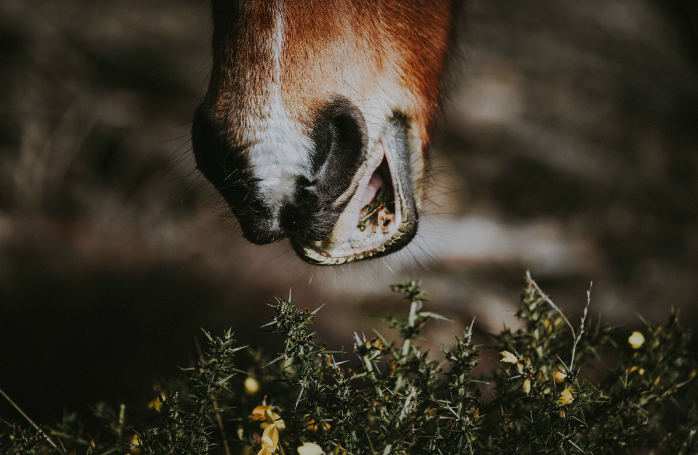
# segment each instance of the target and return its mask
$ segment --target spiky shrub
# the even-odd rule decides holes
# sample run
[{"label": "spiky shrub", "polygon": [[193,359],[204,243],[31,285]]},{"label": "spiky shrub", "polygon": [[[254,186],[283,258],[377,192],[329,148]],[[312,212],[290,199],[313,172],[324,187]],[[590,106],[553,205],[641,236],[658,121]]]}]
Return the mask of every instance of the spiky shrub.
[{"label": "spiky shrub", "polygon": [[[75,449],[76,453],[205,454],[231,453],[248,454],[430,454],[637,453],[697,453],[698,412],[696,408],[695,361],[688,351],[689,333],[679,325],[678,314],[672,313],[666,326],[653,326],[643,321],[643,329],[630,337],[629,343],[616,344],[617,330],[598,323],[586,323],[586,309],[577,330],[529,276],[517,315],[522,327],[514,332],[506,328],[494,337],[501,360],[485,376],[473,377],[480,347],[472,344],[472,326],[444,352],[446,361],[438,362],[416,344],[429,320],[445,318],[424,308],[425,295],[414,280],[392,288],[403,294],[410,305],[402,317],[390,317],[385,320],[400,336],[393,342],[376,331],[374,337],[355,336],[352,360],[343,360],[344,352],[326,350],[326,344],[317,344],[310,326],[319,311],[300,310],[293,301],[276,299],[276,316],[265,328],[283,340],[283,352],[268,362],[260,352],[251,353],[257,365],[246,372],[235,369],[232,358],[238,349],[229,331],[221,338],[208,335],[208,349],[196,366],[186,372],[185,387],[162,394],[159,399],[159,424],[144,430],[135,430],[125,424],[123,412],[98,411],[105,423],[104,435],[93,437],[83,434],[75,421],[64,421],[61,425],[34,432],[8,424],[0,446],[2,453],[53,454]],[[589,363],[604,349],[613,360],[611,369],[601,376]],[[480,390],[486,390],[491,397],[483,400]]]}]

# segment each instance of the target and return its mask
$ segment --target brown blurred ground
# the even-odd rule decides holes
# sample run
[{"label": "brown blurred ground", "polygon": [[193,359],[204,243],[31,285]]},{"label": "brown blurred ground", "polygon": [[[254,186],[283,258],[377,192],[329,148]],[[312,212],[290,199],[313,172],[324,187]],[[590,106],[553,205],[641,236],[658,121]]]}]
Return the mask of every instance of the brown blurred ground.
[{"label": "brown blurred ground", "polygon": [[[339,347],[351,345],[351,333],[380,325],[364,315],[400,311],[400,299],[390,295],[386,285],[413,276],[421,277],[436,309],[457,321],[434,327],[433,341],[446,343],[476,315],[480,333],[499,328],[517,301],[526,268],[571,314],[583,305],[589,281],[593,280],[592,311],[613,323],[636,324],[635,311],[655,322],[663,321],[672,305],[682,306],[686,324],[695,326],[698,307],[698,96],[695,7],[688,1],[661,2],[609,0],[571,1],[470,1],[464,15],[461,51],[447,99],[443,126],[435,146],[430,196],[416,243],[393,258],[340,269],[315,269],[298,261],[286,243],[256,248],[244,241],[209,185],[194,171],[188,138],[190,117],[206,85],[210,24],[206,1],[64,0],[60,2],[2,0],[0,10],[0,386],[38,420],[58,419],[64,406],[79,410],[99,399],[127,401],[130,410],[151,397],[152,379],[174,374],[173,365],[188,364],[200,326],[217,333],[231,325],[245,344],[262,344],[256,328],[268,320],[273,296],[286,296],[290,288],[303,307],[326,305],[318,319],[320,336]],[[17,418],[5,403],[0,403],[0,418]]]}]

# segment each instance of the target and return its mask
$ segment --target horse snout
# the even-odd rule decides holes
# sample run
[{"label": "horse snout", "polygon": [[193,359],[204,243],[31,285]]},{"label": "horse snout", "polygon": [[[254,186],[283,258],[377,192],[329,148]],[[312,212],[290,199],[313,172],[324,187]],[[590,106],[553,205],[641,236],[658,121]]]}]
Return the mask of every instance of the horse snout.
[{"label": "horse snout", "polygon": [[[192,141],[198,168],[223,196],[238,221],[244,236],[253,243],[266,244],[288,237],[304,239],[308,241],[323,241],[332,235],[337,221],[356,190],[357,177],[366,161],[367,138],[365,121],[359,109],[347,99],[337,97],[317,108],[311,125],[302,128],[309,132],[300,138],[299,128],[288,128],[276,143],[266,140],[250,141],[250,145],[244,145],[235,140],[235,129],[215,120],[207,102],[202,103],[194,117]],[[267,128],[278,128],[277,124]]]},{"label": "horse snout", "polygon": [[[282,118],[267,117],[233,118],[222,115],[223,121],[217,121],[205,100],[195,114],[192,137],[197,166],[222,195],[237,219],[244,236],[254,244],[266,244],[289,237],[296,251],[304,260],[316,264],[339,264],[387,254],[402,247],[414,236],[417,226],[417,218],[407,134],[409,126],[404,118],[398,116],[381,123],[372,123],[370,132],[361,110],[346,98],[334,98],[313,110],[310,125]],[[259,135],[240,136],[241,132],[258,131]]]},{"label": "horse snout", "polygon": [[336,2],[285,0],[281,2],[257,1],[213,1],[212,68],[208,89],[194,121],[193,144],[198,167],[224,197],[247,239],[262,244],[288,237],[300,258],[314,264],[334,265],[383,256],[406,246],[416,233],[428,143],[440,110],[443,78],[452,45],[459,0],[358,2],[353,0]]}]

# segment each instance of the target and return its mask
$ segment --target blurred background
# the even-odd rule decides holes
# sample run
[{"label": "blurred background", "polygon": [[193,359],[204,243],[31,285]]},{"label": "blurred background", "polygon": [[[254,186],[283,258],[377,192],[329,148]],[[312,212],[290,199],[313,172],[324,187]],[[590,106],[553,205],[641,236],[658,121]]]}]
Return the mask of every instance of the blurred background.
[{"label": "blurred background", "polygon": [[[466,6],[441,129],[434,145],[430,189],[417,240],[407,250],[389,258],[336,269],[318,269],[298,261],[287,242],[261,247],[247,243],[211,188],[196,171],[190,151],[190,120],[207,84],[211,24],[206,0],[1,0],[0,11],[0,387],[38,421],[59,419],[64,408],[81,411],[99,399],[140,411],[153,396],[153,379],[173,376],[195,356],[194,340],[202,327],[217,334],[232,326],[242,343],[277,350],[276,341],[259,335],[258,327],[268,321],[274,297],[292,294],[302,308],[326,304],[317,320],[318,335],[337,348],[351,348],[352,332],[390,331],[369,316],[403,311],[400,297],[390,293],[387,285],[413,277],[421,279],[435,309],[456,322],[436,324],[428,333],[433,343],[448,343],[474,318],[480,335],[516,322],[507,312],[516,307],[526,269],[568,314],[579,314],[593,280],[591,313],[629,330],[638,326],[636,311],[655,324],[667,319],[671,306],[681,306],[686,326],[698,324],[698,3],[691,0],[518,0],[470,0]],[[0,418],[14,420],[20,417],[0,399]]]}]

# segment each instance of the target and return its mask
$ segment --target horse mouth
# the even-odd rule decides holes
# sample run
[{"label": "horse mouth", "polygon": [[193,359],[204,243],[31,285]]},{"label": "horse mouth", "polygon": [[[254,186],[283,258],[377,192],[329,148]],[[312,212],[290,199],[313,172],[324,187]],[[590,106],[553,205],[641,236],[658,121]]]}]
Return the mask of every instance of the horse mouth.
[{"label": "horse mouth", "polygon": [[416,235],[417,225],[417,215],[409,163],[410,161],[404,125],[393,119],[385,128],[371,151],[362,171],[358,173],[354,183],[335,204],[345,205],[329,238],[317,241],[308,240],[299,236],[292,237],[292,243],[299,256],[307,262],[318,265],[338,265],[365,259],[380,257],[398,250],[407,244]]}]

